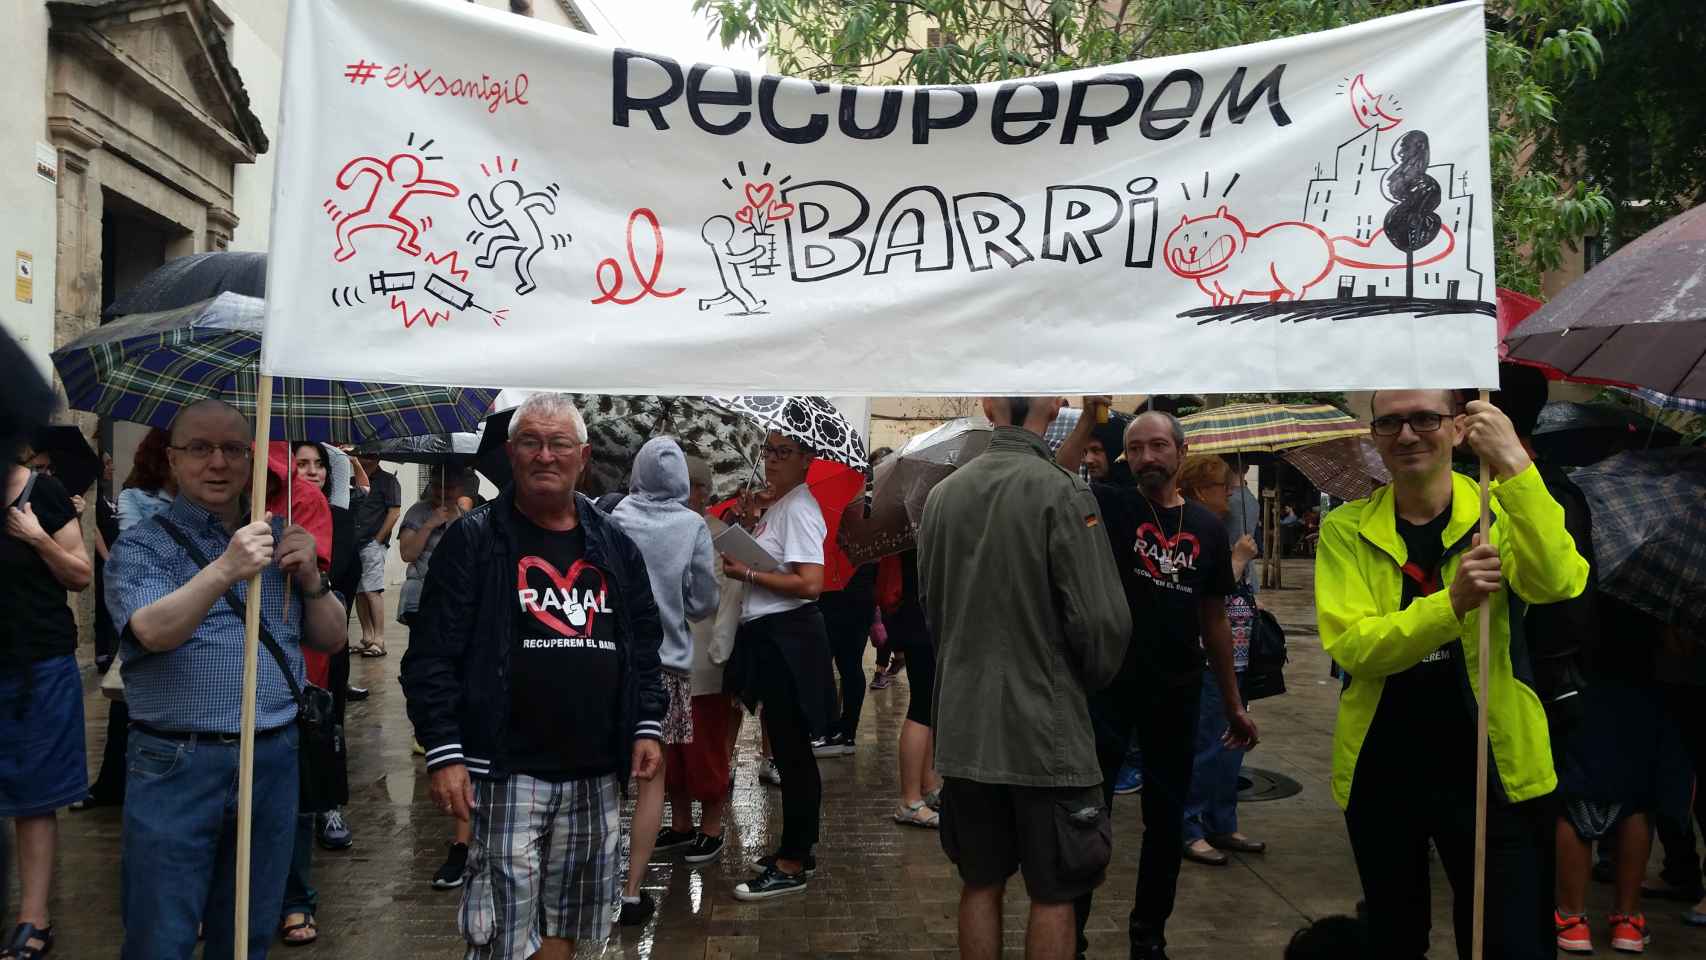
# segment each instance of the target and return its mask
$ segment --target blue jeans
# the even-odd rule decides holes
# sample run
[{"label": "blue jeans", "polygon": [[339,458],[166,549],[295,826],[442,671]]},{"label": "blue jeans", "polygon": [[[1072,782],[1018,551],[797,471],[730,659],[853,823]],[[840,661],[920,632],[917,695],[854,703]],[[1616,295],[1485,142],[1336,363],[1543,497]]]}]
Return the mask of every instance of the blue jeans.
[{"label": "blue jeans", "polygon": [[[197,926],[205,923],[205,960],[222,960],[233,955],[238,748],[235,743],[160,738],[133,728],[129,737],[122,865],[123,960],[191,960],[197,948]],[[280,731],[256,736],[254,761],[248,953],[255,960],[264,959],[275,936],[296,829],[298,789],[298,732],[293,724]]]},{"label": "blue jeans", "polygon": [[317,913],[318,893],[311,880],[316,815],[311,812],[297,816],[291,864],[287,875],[283,904],[280,915],[281,923],[285,915],[293,913],[304,913],[312,917]]},{"label": "blue jeans", "polygon": [[1238,832],[1237,809],[1238,778],[1246,751],[1228,749],[1221,744],[1221,737],[1227,730],[1223,699],[1215,674],[1205,669],[1200,700],[1193,769],[1185,810],[1184,838],[1187,843],[1210,836],[1219,836]]}]

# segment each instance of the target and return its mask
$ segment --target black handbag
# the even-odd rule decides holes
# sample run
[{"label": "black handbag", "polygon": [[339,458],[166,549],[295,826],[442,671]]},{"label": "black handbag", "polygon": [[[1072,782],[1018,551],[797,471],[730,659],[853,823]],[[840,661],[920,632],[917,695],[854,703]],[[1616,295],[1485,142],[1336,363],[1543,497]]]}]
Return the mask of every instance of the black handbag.
[{"label": "black handbag", "polygon": [[1256,606],[1252,595],[1250,603],[1253,611],[1250,634],[1248,663],[1243,678],[1242,691],[1246,701],[1254,701],[1286,693],[1283,669],[1288,660],[1285,635],[1276,617],[1269,611]]},{"label": "black handbag", "polygon": [[[334,697],[330,691],[310,683],[299,686],[281,647],[267,629],[262,619],[259,639],[278,665],[298,706],[299,813],[322,813],[336,808],[349,800],[344,728],[337,716]],[[154,518],[201,568],[210,564],[205,555],[176,525],[162,515]],[[246,614],[245,604],[232,588],[223,595],[226,602],[241,620]]]}]

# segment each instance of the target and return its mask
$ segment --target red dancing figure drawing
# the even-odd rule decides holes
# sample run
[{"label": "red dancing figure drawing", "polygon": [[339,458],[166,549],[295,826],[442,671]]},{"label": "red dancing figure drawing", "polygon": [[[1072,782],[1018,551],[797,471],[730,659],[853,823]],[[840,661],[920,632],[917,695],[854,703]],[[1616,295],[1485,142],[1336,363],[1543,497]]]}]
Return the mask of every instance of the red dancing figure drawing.
[{"label": "red dancing figure drawing", "polygon": [[404,212],[404,207],[416,196],[457,197],[461,191],[454,184],[426,178],[423,161],[415,154],[401,153],[386,160],[365,156],[352,159],[336,176],[337,190],[361,196],[357,183],[364,177],[371,177],[371,185],[361,206],[343,211],[336,219],[337,248],[333,256],[336,261],[345,262],[355,255],[354,234],[371,229],[386,229],[399,233],[395,249],[410,256],[417,256],[421,252],[417,242],[424,225]]},{"label": "red dancing figure drawing", "polygon": [[538,287],[531,270],[532,261],[547,247],[544,233],[533,211],[542,210],[548,214],[555,214],[554,198],[545,192],[526,193],[518,181],[504,180],[492,186],[488,195],[474,194],[469,197],[468,206],[475,219],[483,226],[495,232],[487,239],[485,250],[475,261],[476,265],[489,269],[496,266],[501,255],[513,252],[517,295],[526,295]]},{"label": "red dancing figure drawing", "polygon": [[737,253],[732,248],[731,242],[736,233],[734,222],[726,216],[712,216],[702,226],[702,237],[711,250],[725,292],[719,297],[698,300],[699,310],[704,311],[715,305],[736,301],[745,309],[744,315],[758,312],[766,305],[766,301],[760,300],[746,287],[741,267],[754,263],[768,253],[766,248],[755,243],[747,250]]}]

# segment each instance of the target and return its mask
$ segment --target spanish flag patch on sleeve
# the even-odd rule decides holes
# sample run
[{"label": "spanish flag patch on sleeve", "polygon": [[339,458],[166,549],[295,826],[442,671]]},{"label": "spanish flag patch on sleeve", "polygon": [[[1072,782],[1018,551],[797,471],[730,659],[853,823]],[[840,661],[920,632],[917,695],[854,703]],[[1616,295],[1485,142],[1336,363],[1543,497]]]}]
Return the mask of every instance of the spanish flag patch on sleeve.
[{"label": "spanish flag patch on sleeve", "polygon": [[1085,524],[1087,528],[1094,528],[1100,525],[1100,519],[1098,515],[1094,514],[1085,515]]}]

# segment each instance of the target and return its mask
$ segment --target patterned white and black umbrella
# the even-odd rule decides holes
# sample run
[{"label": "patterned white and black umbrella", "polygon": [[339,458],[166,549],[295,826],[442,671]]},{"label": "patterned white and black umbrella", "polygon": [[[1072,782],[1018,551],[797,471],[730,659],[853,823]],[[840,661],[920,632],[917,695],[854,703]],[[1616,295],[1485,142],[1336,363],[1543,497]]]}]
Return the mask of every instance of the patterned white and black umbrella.
[{"label": "patterned white and black umbrella", "polygon": [[731,398],[705,398],[714,404],[749,417],[765,430],[773,430],[809,446],[816,456],[863,470],[867,464],[866,450],[860,435],[840,411],[823,396],[743,396]]}]

